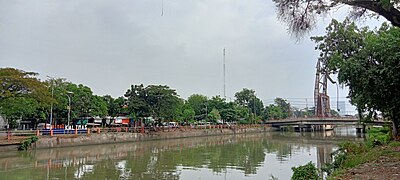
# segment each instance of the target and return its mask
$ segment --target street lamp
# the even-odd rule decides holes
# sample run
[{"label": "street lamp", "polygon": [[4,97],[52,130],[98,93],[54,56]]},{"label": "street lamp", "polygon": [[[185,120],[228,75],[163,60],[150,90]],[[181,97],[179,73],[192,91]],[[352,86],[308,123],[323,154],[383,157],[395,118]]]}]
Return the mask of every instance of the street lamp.
[{"label": "street lamp", "polygon": [[206,116],[205,118],[208,122],[208,106],[206,102],[205,104],[206,112]]},{"label": "street lamp", "polygon": [[68,91],[66,95],[67,95],[68,99],[68,114],[67,127],[69,127],[70,122],[70,118],[71,104],[71,99],[70,95],[74,94],[73,93],[73,92]]},{"label": "street lamp", "polygon": [[338,114],[340,110],[339,107],[339,86],[337,81],[336,85],[337,89],[337,106]]},{"label": "street lamp", "polygon": [[337,79],[337,81],[333,81],[331,80],[332,83],[336,85],[337,90],[336,91],[337,95],[336,96],[337,100],[336,98],[337,103],[336,101],[337,108],[337,112],[338,111],[340,117],[339,101],[339,83]]},{"label": "street lamp", "polygon": [[[50,115],[50,128],[49,128],[51,131],[52,127],[53,111],[53,106],[54,90],[54,85],[53,87],[54,78],[49,76],[47,76],[51,81],[51,97],[52,95],[51,107],[50,112],[51,110]],[[46,129],[46,124],[45,127]]]}]

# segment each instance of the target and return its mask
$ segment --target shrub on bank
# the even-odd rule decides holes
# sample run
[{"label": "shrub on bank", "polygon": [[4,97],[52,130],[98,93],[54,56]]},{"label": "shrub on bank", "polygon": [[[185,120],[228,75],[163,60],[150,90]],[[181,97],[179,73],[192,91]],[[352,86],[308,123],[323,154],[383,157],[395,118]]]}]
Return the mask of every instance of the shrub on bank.
[{"label": "shrub on bank", "polygon": [[39,139],[38,136],[31,136],[30,138],[26,139],[23,141],[18,149],[19,150],[28,150],[28,149],[31,145],[31,144],[36,142]]},{"label": "shrub on bank", "polygon": [[332,163],[328,163],[320,169],[330,175],[337,175],[341,174],[342,170],[353,168],[361,164],[377,159],[382,156],[388,155],[389,151],[383,145],[389,145],[393,144],[399,145],[400,143],[395,142],[391,142],[391,135],[390,128],[386,127],[372,127],[367,130],[367,139],[365,143],[349,142],[344,142],[340,144],[338,150],[337,150],[331,154],[333,160]]},{"label": "shrub on bank", "polygon": [[367,146],[372,147],[389,144],[388,143],[391,141],[391,131],[390,127],[372,127],[367,130],[367,143],[366,141]]},{"label": "shrub on bank", "polygon": [[[377,159],[382,156],[390,156],[393,152],[386,147],[400,147],[400,142],[391,141],[391,135],[390,128],[386,127],[380,128],[374,127],[368,129],[367,133],[367,140],[365,143],[353,142],[344,142],[339,144],[339,148],[331,154],[333,161],[330,163],[326,163],[321,169],[321,171],[333,176],[341,174],[343,170],[353,168],[361,164]],[[313,164],[311,162],[303,166],[295,167],[291,168],[294,172],[292,179],[311,179],[315,178],[308,175],[315,171],[312,168]],[[400,157],[398,153],[394,156]],[[326,179],[333,178],[331,176]]]},{"label": "shrub on bank", "polygon": [[293,180],[316,180],[320,179],[318,174],[318,170],[312,162],[310,162],[305,165],[297,167],[292,167],[293,174],[291,178]]}]

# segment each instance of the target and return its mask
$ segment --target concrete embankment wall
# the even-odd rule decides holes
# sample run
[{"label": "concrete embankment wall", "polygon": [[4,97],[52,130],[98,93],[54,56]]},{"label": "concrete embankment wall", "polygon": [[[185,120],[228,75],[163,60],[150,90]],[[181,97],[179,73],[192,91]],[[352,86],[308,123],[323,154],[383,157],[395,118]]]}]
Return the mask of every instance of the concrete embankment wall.
[{"label": "concrete embankment wall", "polygon": [[182,138],[202,136],[211,136],[232,134],[241,133],[253,133],[269,131],[269,127],[252,127],[254,128],[236,129],[177,129],[174,131],[164,132],[160,131],[156,132],[138,133],[123,132],[113,133],[107,133],[80,135],[60,136],[46,137],[44,136],[39,138],[39,140],[35,143],[34,148],[46,148],[63,147],[76,146],[98,144],[100,144],[130,142],[138,141],[155,140],[167,139]]}]

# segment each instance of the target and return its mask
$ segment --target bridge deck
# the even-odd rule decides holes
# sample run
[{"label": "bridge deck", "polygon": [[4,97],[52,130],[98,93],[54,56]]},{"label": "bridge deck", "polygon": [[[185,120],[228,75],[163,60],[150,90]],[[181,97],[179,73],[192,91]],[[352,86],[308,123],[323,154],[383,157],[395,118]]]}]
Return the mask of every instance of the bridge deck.
[{"label": "bridge deck", "polygon": [[[266,124],[269,124],[273,126],[278,126],[297,125],[358,125],[361,123],[360,122],[358,118],[353,118],[331,117],[327,118],[317,117],[313,117],[309,118],[293,118],[277,120],[271,120],[266,122]],[[374,122],[362,123],[360,124],[382,125],[387,124],[391,122],[385,121],[372,121]]]}]

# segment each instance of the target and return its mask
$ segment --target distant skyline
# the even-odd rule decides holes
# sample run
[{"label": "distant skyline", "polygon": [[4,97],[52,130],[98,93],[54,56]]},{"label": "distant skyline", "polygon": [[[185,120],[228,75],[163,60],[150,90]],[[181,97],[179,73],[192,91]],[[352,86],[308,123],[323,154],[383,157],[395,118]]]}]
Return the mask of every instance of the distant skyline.
[{"label": "distant skyline", "polygon": [[[267,101],[276,97],[291,98],[312,98],[314,89],[315,67],[319,52],[314,50],[315,44],[309,40],[310,36],[323,35],[325,27],[333,16],[342,20],[347,11],[345,8],[319,22],[318,27],[298,43],[287,33],[285,25],[277,20],[275,8],[271,0],[164,0],[163,5],[161,0],[72,0],[64,1],[42,0],[31,1],[15,0],[0,0],[0,67],[11,67],[40,73],[40,77],[44,79],[48,76],[64,78],[74,83],[89,86],[97,96],[108,94],[114,97],[122,96],[132,84],[156,84],[167,85],[176,90],[181,97],[185,99],[192,94],[196,93],[208,96],[223,95],[223,49],[226,48],[226,92],[228,98],[233,98],[234,93],[244,88],[254,89],[260,99]],[[331,97],[336,97],[336,85],[331,85],[328,90]],[[346,97],[347,91],[341,91],[339,97]]]}]

